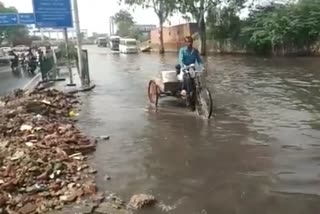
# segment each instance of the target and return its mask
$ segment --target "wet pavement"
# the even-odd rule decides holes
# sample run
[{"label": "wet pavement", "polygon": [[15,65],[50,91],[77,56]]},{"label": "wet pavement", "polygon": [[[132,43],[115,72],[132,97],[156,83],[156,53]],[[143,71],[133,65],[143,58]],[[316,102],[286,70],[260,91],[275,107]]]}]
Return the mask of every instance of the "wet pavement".
[{"label": "wet pavement", "polygon": [[[104,49],[89,47],[91,78],[97,86],[94,91],[82,96],[83,102],[80,125],[88,133],[95,136],[111,135],[110,141],[101,143],[91,161],[98,170],[97,180],[100,188],[116,192],[126,200],[135,193],[151,193],[160,201],[159,206],[140,212],[154,214],[167,212],[177,214],[215,213],[224,214],[258,214],[271,213],[287,214],[320,213],[320,125],[319,121],[320,103],[319,97],[320,77],[318,70],[320,63],[319,58],[297,58],[267,59],[254,57],[232,56],[212,56],[207,58],[206,86],[214,93],[215,117],[208,121],[201,119],[197,115],[182,107],[173,99],[165,99],[160,102],[161,108],[157,113],[149,106],[147,98],[147,83],[162,70],[170,70],[176,63],[176,54],[161,56],[154,54],[124,55],[113,54]],[[111,176],[111,180],[105,181],[106,174]]]},{"label": "wet pavement", "polygon": [[13,73],[10,68],[9,66],[1,66],[0,69],[0,96],[6,95],[7,94],[13,90],[16,89],[21,88],[29,82],[29,81],[34,77],[20,70],[17,70],[19,71]]}]

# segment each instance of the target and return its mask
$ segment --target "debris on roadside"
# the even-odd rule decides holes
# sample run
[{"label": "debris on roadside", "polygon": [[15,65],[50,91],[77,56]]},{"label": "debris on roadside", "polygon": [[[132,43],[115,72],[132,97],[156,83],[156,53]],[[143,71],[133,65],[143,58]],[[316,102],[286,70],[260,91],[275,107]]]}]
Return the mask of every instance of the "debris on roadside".
[{"label": "debris on roadside", "polygon": [[106,135],[104,136],[100,136],[101,141],[102,140],[106,140],[104,141],[110,140],[110,136]]},{"label": "debris on roadside", "polygon": [[128,205],[129,208],[138,209],[139,209],[143,208],[147,206],[151,206],[155,204],[156,202],[156,201],[155,197],[151,195],[141,194],[137,194],[132,196]]},{"label": "debris on roadside", "polygon": [[104,180],[107,181],[111,180],[111,178],[107,173],[104,177]]},{"label": "debris on roadside", "polygon": [[96,200],[101,203],[95,208],[94,213],[99,214],[107,214],[111,213],[116,214],[132,214],[132,212],[126,208],[126,203],[118,197],[113,193],[108,193],[106,197],[103,199],[105,199],[104,203],[100,196],[98,196],[97,195]]},{"label": "debris on roadside", "polygon": [[20,90],[15,91],[12,95],[6,96],[0,99],[0,185],[0,209],[5,210],[10,213],[42,213],[51,210],[56,210],[61,209],[64,205],[75,201],[79,201],[83,197],[92,196],[97,194],[97,188],[93,178],[95,170],[86,165],[87,153],[95,150],[95,142],[86,136],[77,129],[74,124],[74,118],[77,114],[75,110],[75,106],[78,102],[74,95],[68,94],[52,89],[47,89],[43,90],[36,90],[27,92]]},{"label": "debris on roadside", "polygon": [[113,203],[109,202],[103,202],[105,203],[101,203],[94,211],[94,213],[99,214],[132,214],[132,212],[123,208],[122,208],[118,206]]}]

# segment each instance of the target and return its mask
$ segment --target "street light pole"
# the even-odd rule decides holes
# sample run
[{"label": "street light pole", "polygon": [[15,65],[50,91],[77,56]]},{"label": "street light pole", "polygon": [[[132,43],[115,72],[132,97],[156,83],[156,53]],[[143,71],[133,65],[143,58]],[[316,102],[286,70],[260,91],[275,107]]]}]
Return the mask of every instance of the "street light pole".
[{"label": "street light pole", "polygon": [[84,81],[83,66],[82,50],[81,37],[80,23],[79,18],[78,4],[77,0],[73,0],[74,12],[75,23],[75,27],[77,38],[77,42],[78,50],[77,48],[78,54],[79,71],[80,75],[82,87],[84,85]]}]

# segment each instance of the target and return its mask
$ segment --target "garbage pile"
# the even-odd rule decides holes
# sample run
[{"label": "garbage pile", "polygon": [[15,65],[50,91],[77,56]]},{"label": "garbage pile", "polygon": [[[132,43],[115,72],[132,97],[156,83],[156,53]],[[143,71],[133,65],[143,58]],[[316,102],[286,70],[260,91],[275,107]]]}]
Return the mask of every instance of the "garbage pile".
[{"label": "garbage pile", "polygon": [[151,195],[141,194],[137,194],[132,196],[128,205],[129,208],[136,209],[140,209],[147,206],[150,206],[156,203],[156,201],[155,197]]},{"label": "garbage pile", "polygon": [[83,197],[94,195],[97,191],[92,174],[96,172],[86,164],[86,155],[95,149],[95,142],[83,134],[74,126],[75,106],[78,101],[74,95],[68,94],[52,89],[36,90],[29,92],[18,90],[12,94],[0,99],[0,209],[0,213],[20,213],[24,214],[33,213],[42,213],[46,211],[63,208],[61,207],[68,203],[79,200]]}]

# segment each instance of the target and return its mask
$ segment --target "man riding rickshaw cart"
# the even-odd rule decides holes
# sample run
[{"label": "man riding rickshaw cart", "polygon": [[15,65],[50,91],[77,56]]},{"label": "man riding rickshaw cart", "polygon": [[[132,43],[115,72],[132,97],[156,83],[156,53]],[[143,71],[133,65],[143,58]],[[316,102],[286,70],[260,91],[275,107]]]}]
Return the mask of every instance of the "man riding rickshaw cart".
[{"label": "man riding rickshaw cart", "polygon": [[[212,97],[210,91],[202,85],[200,80],[200,76],[203,71],[203,65],[202,60],[199,54],[198,50],[193,47],[193,42],[192,37],[186,37],[185,41],[187,46],[181,48],[179,52],[179,65],[176,66],[176,70],[172,71],[160,71],[160,78],[154,79],[149,82],[148,91],[148,96],[151,103],[158,108],[159,98],[166,96],[173,96],[185,102],[187,107],[191,107],[192,110],[196,110],[201,115],[209,119],[212,115],[213,110],[213,106]],[[198,64],[200,68],[196,69],[196,64]]]}]

